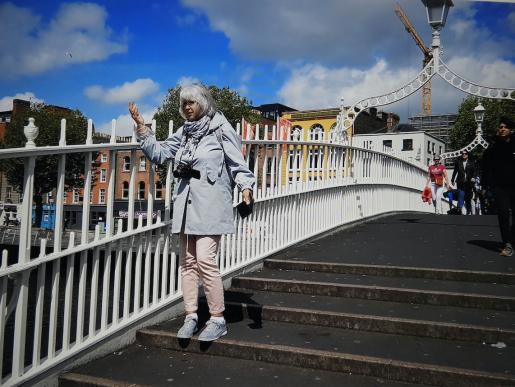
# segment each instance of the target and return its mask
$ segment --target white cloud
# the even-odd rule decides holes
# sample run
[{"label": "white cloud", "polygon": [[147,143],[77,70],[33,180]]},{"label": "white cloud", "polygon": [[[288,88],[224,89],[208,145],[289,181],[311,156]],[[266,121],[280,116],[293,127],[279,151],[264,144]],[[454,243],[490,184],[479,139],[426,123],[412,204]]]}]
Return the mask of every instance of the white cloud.
[{"label": "white cloud", "polygon": [[107,89],[99,85],[93,85],[88,87],[84,90],[84,94],[90,99],[110,104],[125,103],[129,101],[137,101],[146,96],[154,93],[159,90],[159,85],[151,79],[146,78],[144,79],[138,79],[132,82],[126,82],[122,85]]},{"label": "white cloud", "polygon": [[13,96],[6,96],[0,99],[0,111],[8,111],[13,109],[13,100],[16,99],[26,100],[29,101],[33,103],[40,103],[44,102],[43,100],[36,97],[34,93],[30,92],[25,92],[23,93],[18,93]]},{"label": "white cloud", "polygon": [[183,76],[184,77],[179,78],[177,82],[177,85],[182,87],[183,86],[189,85],[197,83],[201,83],[201,81],[195,77]]},{"label": "white cloud", "polygon": [[338,105],[342,96],[346,105],[364,98],[393,90],[411,79],[418,73],[418,69],[406,67],[394,69],[383,60],[379,60],[373,67],[362,69],[345,67],[339,68],[330,68],[320,65],[306,65],[300,68],[293,70],[291,76],[279,91],[279,95],[286,104],[298,109],[308,109],[328,107],[334,107]]},{"label": "white cloud", "polygon": [[[427,24],[425,9],[420,1],[406,0],[325,0],[323,6],[310,0],[265,0],[258,2],[235,2],[231,0],[182,0],[184,4],[204,13],[210,22],[211,28],[226,35],[234,52],[246,58],[277,62],[282,73],[286,70],[287,76],[278,94],[284,103],[297,109],[334,107],[339,105],[342,96],[348,106],[363,98],[399,88],[421,70],[422,54],[393,11],[398,1],[428,48],[431,44],[431,30]],[[481,84],[513,87],[513,53],[515,49],[515,40],[494,30],[497,26],[486,27],[479,23],[474,4],[469,1],[455,0],[441,37],[444,60],[454,71]],[[464,94],[435,79],[433,86],[433,113],[454,112]],[[400,103],[388,105],[384,109],[402,109],[405,116],[420,113],[420,95],[418,93]],[[515,18],[515,4],[505,4],[511,12],[507,12],[505,25]]]},{"label": "white cloud", "polygon": [[[324,0],[323,5],[310,0],[285,0],[278,2],[274,0],[264,0],[257,2],[236,2],[232,0],[214,0],[207,2],[203,0],[182,0],[184,4],[206,15],[213,30],[220,31],[226,35],[234,52],[246,58],[262,60],[285,61],[301,60],[329,65],[373,64],[379,56],[386,55],[400,62],[405,59],[404,47],[398,42],[410,39],[394,12],[395,0]],[[427,37],[431,34],[421,2],[411,0],[398,0],[409,14],[411,21],[422,34]]]},{"label": "white cloud", "polygon": [[[120,115],[116,119],[116,136],[129,136],[133,134],[133,128],[134,122],[131,117],[129,113]],[[154,115],[157,111],[157,107],[150,107],[141,105],[143,106],[139,106],[139,110],[146,123],[150,123]],[[97,131],[111,134],[112,130],[112,121],[108,121],[100,124],[97,128]]]},{"label": "white cloud", "polygon": [[20,7],[11,3],[2,3],[0,7],[0,34],[3,38],[0,42],[0,50],[3,54],[0,58],[0,76],[5,78],[42,73],[53,69],[60,68],[74,64],[103,60],[114,54],[127,52],[127,45],[124,37],[114,36],[111,30],[107,25],[107,13],[104,7],[91,3],[68,3],[62,4],[54,18],[47,23],[42,22],[41,17],[28,8]]}]

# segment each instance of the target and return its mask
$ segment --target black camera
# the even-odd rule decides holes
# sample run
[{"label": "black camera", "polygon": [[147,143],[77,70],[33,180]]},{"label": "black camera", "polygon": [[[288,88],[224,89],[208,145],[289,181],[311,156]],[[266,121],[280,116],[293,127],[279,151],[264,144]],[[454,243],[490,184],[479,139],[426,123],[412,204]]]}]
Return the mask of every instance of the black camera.
[{"label": "black camera", "polygon": [[200,179],[200,171],[191,168],[191,166],[183,164],[179,164],[175,169],[173,172],[173,176],[176,178],[187,179],[193,178],[197,179]]}]

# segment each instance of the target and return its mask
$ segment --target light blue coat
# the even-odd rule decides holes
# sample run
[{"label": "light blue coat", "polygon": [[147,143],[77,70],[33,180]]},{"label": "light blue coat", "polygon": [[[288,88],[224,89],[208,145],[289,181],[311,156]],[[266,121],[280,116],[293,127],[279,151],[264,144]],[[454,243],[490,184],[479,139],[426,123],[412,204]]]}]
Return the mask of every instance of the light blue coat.
[{"label": "light blue coat", "polygon": [[[246,164],[242,154],[241,138],[220,111],[212,119],[210,125],[210,132],[199,141],[194,157],[192,168],[200,171],[201,179],[178,179],[175,185],[173,197],[173,212],[172,233],[178,233],[182,231],[187,234],[200,235],[219,235],[235,232],[233,213],[232,197],[233,181],[240,190],[253,189],[255,182],[255,177]],[[158,142],[153,134],[142,139],[141,148],[145,155],[154,163],[161,164],[174,159],[176,153],[180,146],[183,130],[181,126],[170,138],[162,142]]]}]

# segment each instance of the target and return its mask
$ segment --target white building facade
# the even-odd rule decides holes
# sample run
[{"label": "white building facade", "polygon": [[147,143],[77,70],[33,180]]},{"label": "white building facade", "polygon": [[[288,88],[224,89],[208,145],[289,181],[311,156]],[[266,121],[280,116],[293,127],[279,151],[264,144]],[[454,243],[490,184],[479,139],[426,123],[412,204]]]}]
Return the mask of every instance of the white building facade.
[{"label": "white building facade", "polygon": [[428,166],[432,161],[433,155],[445,153],[445,143],[441,140],[423,131],[413,131],[409,132],[400,132],[354,135],[352,139],[352,145],[358,147],[388,153],[407,161],[425,166]]}]

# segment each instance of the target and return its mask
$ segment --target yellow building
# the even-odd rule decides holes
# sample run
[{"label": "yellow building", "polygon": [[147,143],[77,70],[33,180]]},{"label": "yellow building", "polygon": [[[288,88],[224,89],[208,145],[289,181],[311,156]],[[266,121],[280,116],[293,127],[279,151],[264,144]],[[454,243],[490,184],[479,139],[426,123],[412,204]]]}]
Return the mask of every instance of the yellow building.
[{"label": "yellow building", "polygon": [[[288,162],[285,164],[282,176],[284,176],[282,184],[286,184],[286,177],[291,184],[294,180],[302,182],[315,181],[332,177],[336,173],[334,156],[330,151],[331,148],[327,146],[303,145],[297,146],[290,146],[287,153]],[[331,139],[335,132],[337,119],[340,109],[338,108],[298,111],[283,113],[281,117],[291,122],[290,140],[295,140],[309,142],[315,142],[320,141],[327,142]],[[350,138],[351,130],[347,134]]]}]

